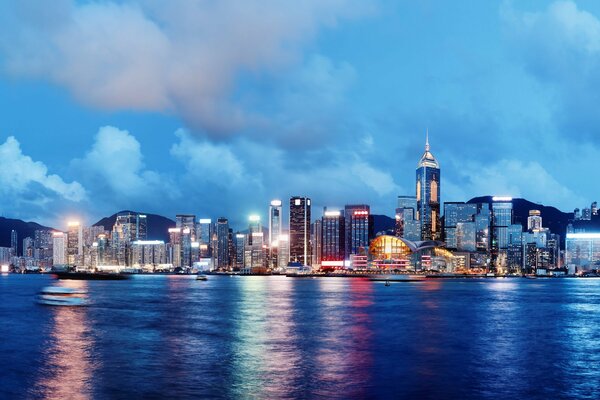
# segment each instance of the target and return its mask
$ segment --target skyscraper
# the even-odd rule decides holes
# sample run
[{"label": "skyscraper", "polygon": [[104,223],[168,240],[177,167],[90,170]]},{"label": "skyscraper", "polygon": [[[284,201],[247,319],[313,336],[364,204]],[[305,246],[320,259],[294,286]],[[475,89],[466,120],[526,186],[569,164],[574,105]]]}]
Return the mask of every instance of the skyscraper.
[{"label": "skyscraper", "polygon": [[53,232],[53,265],[63,265],[67,263],[66,256],[66,235],[62,232]]},{"label": "skyscraper", "polygon": [[311,222],[311,198],[295,196],[290,198],[290,223],[289,225],[290,261],[299,262],[305,265],[311,265],[311,246],[310,242]]},{"label": "skyscraper", "polygon": [[425,150],[417,166],[416,173],[417,220],[420,220],[421,230],[421,240],[436,240],[440,238],[441,229],[440,222],[440,169],[439,164],[431,152],[427,135]]},{"label": "skyscraper", "polygon": [[212,220],[205,218],[200,218],[197,224],[196,235],[196,239],[199,243],[199,258],[208,258],[212,256],[211,237],[212,239]]},{"label": "skyscraper", "polygon": [[344,232],[348,230],[345,227],[345,219],[340,211],[324,211],[324,213],[320,230],[321,244],[321,258],[320,262],[323,267],[343,267],[344,263],[344,258],[346,254],[345,249],[345,243]]},{"label": "skyscraper", "polygon": [[191,214],[178,214],[176,217],[176,227],[181,229],[182,236],[181,237],[182,263],[184,267],[191,267],[194,261],[198,261],[192,259],[192,243],[196,241],[196,216]]},{"label": "skyscraper", "polygon": [[350,260],[351,255],[358,255],[361,249],[368,249],[369,245],[369,242],[373,235],[373,225],[372,218],[370,214],[370,206],[365,204],[359,205],[346,205],[344,209],[345,231],[344,236],[345,240],[344,249],[344,254],[345,260]]},{"label": "skyscraper", "polygon": [[509,244],[509,234],[508,229],[512,222],[513,211],[512,202],[512,198],[508,197],[493,197],[492,210],[492,240],[491,253],[493,266],[497,269],[504,266],[502,261],[506,259],[506,254]]},{"label": "skyscraper", "polygon": [[227,218],[222,217],[217,219],[216,231],[217,233],[217,269],[227,269],[229,266],[229,224]]},{"label": "skyscraper", "polygon": [[11,245],[12,255],[16,257],[17,255],[18,257],[18,237],[17,232],[16,230],[12,230],[11,233]]},{"label": "skyscraper", "polygon": [[420,240],[421,236],[420,223],[416,218],[417,212],[417,203],[416,196],[398,196],[398,201],[395,218],[395,235],[412,241]]},{"label": "skyscraper", "polygon": [[277,260],[279,253],[278,249],[279,243],[279,237],[282,232],[282,200],[274,200],[270,202],[269,215],[269,262],[271,266],[276,267],[279,265]]},{"label": "skyscraper", "polygon": [[83,252],[83,232],[82,225],[77,221],[72,221],[68,223],[67,242],[67,264],[72,265],[76,265],[80,263]]}]

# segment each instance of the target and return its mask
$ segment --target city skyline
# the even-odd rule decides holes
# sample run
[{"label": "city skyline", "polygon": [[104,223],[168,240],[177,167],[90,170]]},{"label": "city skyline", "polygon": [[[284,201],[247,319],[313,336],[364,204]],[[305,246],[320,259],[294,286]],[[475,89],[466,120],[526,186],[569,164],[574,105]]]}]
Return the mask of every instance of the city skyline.
[{"label": "city skyline", "polygon": [[[0,41],[0,104],[12,110],[0,120],[1,215],[59,226],[62,221],[74,218],[90,222],[120,210],[130,209],[163,215],[191,212],[214,217],[225,216],[240,225],[248,214],[261,213],[268,200],[302,194],[315,200],[314,208],[367,203],[375,214],[392,215],[398,194],[412,193],[414,154],[422,149],[426,130],[445,172],[441,203],[490,194],[511,195],[569,210],[590,203],[596,198],[593,177],[600,150],[594,142],[598,116],[587,104],[595,104],[596,81],[590,69],[596,63],[600,5],[591,1],[499,2],[430,5],[379,1],[367,6],[352,2],[325,4],[310,2],[281,10],[279,5],[265,6],[266,24],[248,11],[257,5],[248,3],[231,19],[233,4],[223,1],[219,9],[188,1],[170,5],[168,14],[157,5],[131,3],[84,3],[64,1],[49,10],[24,4],[1,4],[0,19],[6,33]],[[219,40],[226,40],[234,48],[253,48],[245,53],[217,52]],[[82,37],[107,50],[103,54],[85,54]],[[206,30],[197,31],[184,14],[206,20]],[[224,16],[247,29],[222,31]],[[110,71],[100,66],[118,60]],[[110,35],[98,34],[105,25]],[[244,46],[249,40],[262,46]]]}]

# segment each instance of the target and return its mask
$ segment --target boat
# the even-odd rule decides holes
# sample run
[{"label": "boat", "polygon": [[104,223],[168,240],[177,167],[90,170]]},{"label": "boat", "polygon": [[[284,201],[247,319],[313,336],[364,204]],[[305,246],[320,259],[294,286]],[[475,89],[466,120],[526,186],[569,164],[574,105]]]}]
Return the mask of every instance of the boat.
[{"label": "boat", "polygon": [[102,273],[84,272],[54,272],[54,275],[56,275],[57,279],[83,280],[125,280],[130,278],[130,275],[126,274],[112,273],[108,273],[100,272]]},{"label": "boat", "polygon": [[385,285],[386,286],[390,286],[390,284],[389,280],[386,280]]},{"label": "boat", "polygon": [[206,275],[200,274],[196,276],[196,280],[205,281],[209,280],[208,279]]},{"label": "boat", "polygon": [[65,287],[60,287],[50,286],[42,289],[39,294],[37,300],[39,304],[55,306],[83,306],[88,304],[87,298],[85,297],[86,291]]}]

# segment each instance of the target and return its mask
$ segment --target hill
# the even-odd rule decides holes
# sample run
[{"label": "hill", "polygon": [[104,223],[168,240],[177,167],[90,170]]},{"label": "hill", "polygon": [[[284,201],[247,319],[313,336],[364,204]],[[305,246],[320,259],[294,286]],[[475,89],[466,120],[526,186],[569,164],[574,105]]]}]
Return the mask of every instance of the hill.
[{"label": "hill", "polygon": [[22,254],[22,240],[27,237],[34,237],[34,230],[53,230],[53,228],[44,226],[34,222],[28,222],[17,219],[13,219],[0,217],[0,247],[10,247],[11,243],[11,234],[12,230],[17,230],[18,254]]}]

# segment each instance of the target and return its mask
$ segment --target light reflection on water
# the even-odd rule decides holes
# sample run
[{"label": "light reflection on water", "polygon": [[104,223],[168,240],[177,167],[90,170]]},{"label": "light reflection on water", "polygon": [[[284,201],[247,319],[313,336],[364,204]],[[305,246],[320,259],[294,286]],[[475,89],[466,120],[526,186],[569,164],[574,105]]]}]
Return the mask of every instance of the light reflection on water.
[{"label": "light reflection on water", "polygon": [[[67,282],[87,288],[92,305],[84,308],[43,307],[35,304],[33,293],[49,283],[46,277],[0,277],[0,318],[13,323],[0,325],[0,361],[8,361],[13,369],[0,374],[0,398],[15,398],[413,398],[591,398],[600,398],[600,353],[596,350],[600,331],[600,280],[528,280],[522,279],[442,280],[384,284],[363,279],[294,279],[282,277],[210,277],[205,283],[188,276],[142,276],[123,282]],[[36,332],[22,341],[23,332]],[[18,352],[28,356],[13,357]]]}]

